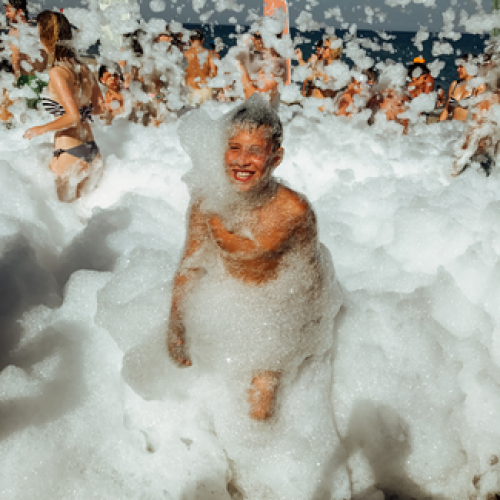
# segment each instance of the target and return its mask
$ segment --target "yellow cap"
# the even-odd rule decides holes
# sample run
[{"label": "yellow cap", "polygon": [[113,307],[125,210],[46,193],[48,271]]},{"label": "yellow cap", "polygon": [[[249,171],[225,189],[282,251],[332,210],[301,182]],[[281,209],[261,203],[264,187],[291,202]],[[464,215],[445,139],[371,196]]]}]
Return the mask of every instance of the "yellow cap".
[{"label": "yellow cap", "polygon": [[419,56],[415,58],[413,62],[416,63],[426,64],[425,63],[425,59],[421,56]]}]

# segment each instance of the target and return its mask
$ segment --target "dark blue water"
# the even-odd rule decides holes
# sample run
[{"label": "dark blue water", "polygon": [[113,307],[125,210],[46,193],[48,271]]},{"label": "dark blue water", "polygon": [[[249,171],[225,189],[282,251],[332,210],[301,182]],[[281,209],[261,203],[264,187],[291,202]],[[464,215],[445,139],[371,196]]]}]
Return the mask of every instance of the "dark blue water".
[{"label": "dark blue water", "polygon": [[[485,43],[489,36],[465,34],[457,41],[448,41],[454,49],[454,55],[442,55],[437,58],[432,56],[433,41],[439,41],[438,36],[431,34],[428,40],[422,44],[424,50],[420,53],[411,40],[416,36],[411,32],[385,32],[395,39],[389,40],[395,49],[395,53],[381,51],[373,52],[367,49],[367,54],[377,62],[389,59],[407,66],[412,63],[415,57],[422,55],[428,64],[437,59],[444,61],[446,65],[436,80],[436,84],[446,89],[453,80],[457,79],[457,71],[456,58],[464,54],[480,54],[484,52]],[[206,36],[206,44],[215,37],[220,37],[224,42],[227,48],[221,53],[223,57],[229,48],[235,44],[235,30],[233,26],[226,26],[214,25],[212,26],[203,26]],[[292,27],[291,34],[294,40],[298,37],[309,40],[298,45],[302,50],[305,61],[313,54],[316,42],[323,38],[324,31],[308,32],[300,32]],[[359,30],[357,34],[357,38],[368,38],[381,45],[384,41],[375,32]],[[336,30],[337,38],[345,38],[346,30]],[[352,66],[353,64],[351,60],[343,56],[343,61]],[[190,29],[201,26],[192,24],[185,26]]]}]

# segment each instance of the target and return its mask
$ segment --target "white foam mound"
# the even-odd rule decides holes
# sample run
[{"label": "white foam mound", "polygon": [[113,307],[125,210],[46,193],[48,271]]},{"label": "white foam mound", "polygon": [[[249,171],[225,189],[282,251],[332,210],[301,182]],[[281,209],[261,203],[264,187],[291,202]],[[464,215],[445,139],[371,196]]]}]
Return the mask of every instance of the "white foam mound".
[{"label": "white foam mound", "polygon": [[[174,122],[155,129],[120,121],[108,128],[94,127],[107,166],[97,190],[75,206],[57,202],[53,177],[47,167],[53,149],[49,139],[22,140],[23,128],[2,131],[0,174],[0,498],[114,498],[237,499],[231,484],[239,485],[249,499],[364,498],[484,498],[500,489],[498,414],[500,410],[500,238],[499,171],[487,178],[473,167],[451,182],[449,176],[461,124],[418,125],[406,136],[336,117],[309,117],[299,114],[285,126],[285,158],[277,173],[310,199],[318,215],[320,238],[332,255],[337,276],[345,292],[345,307],[337,317],[333,364],[319,356],[303,364],[281,394],[280,419],[262,425],[238,417],[238,401],[211,377],[200,377],[195,369],[178,370],[166,357],[165,336],[172,277],[184,242],[188,191],[181,180],[192,164],[181,146]],[[225,281],[227,289],[214,282],[205,285],[215,292],[206,304],[219,310],[199,310],[210,328],[236,317],[229,304],[240,284]],[[298,316],[291,306],[287,316],[272,316],[282,298],[278,297],[263,314],[251,322],[268,321],[285,331]],[[203,106],[211,118],[220,117],[229,107],[212,103]],[[252,297],[243,317],[263,305],[264,297]],[[331,391],[328,404],[322,395]]]}]

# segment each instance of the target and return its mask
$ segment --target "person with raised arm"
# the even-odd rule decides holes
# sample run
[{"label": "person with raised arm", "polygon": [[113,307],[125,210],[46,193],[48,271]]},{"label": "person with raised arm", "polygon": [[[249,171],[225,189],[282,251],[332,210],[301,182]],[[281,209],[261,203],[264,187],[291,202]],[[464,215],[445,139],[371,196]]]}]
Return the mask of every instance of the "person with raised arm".
[{"label": "person with raised arm", "polygon": [[44,125],[32,127],[26,131],[23,137],[29,139],[51,132],[55,132],[53,157],[49,167],[56,176],[57,193],[61,201],[73,201],[89,188],[97,173],[101,160],[99,149],[94,139],[90,125],[93,114],[102,114],[104,110],[103,97],[98,84],[90,69],[78,59],[71,45],[72,29],[68,20],[61,12],[43,11],[36,17],[43,50],[54,57],[54,62],[49,74],[49,83],[46,96],[42,98],[42,106],[57,119]]},{"label": "person with raised arm", "polygon": [[203,48],[204,34],[202,30],[198,28],[193,31],[190,37],[190,47],[185,51],[184,56],[188,63],[186,71],[186,84],[190,92],[188,98],[190,105],[199,105],[208,100],[212,99],[214,95],[213,89],[208,86],[208,80],[217,75],[217,67],[215,63],[212,51]]},{"label": "person with raised arm", "polygon": [[[313,97],[322,99],[335,97],[337,92],[331,88],[331,84],[335,81],[332,77],[327,74],[327,67],[336,61],[340,60],[342,53],[342,47],[338,45],[340,43],[336,37],[318,41],[316,48],[316,54],[313,54],[307,63],[311,71],[311,75],[303,81],[302,94],[306,97]],[[300,65],[304,65],[300,49],[295,52]]]},{"label": "person with raised arm", "polygon": [[[249,416],[256,421],[266,421],[275,413],[278,389],[293,378],[306,359],[320,357],[330,350],[333,340],[333,320],[342,303],[342,296],[336,280],[328,251],[319,244],[315,213],[306,198],[274,179],[273,173],[283,159],[283,128],[276,111],[259,95],[254,95],[230,116],[221,175],[227,184],[228,209],[214,208],[204,196],[192,196],[189,212],[187,234],[184,250],[174,281],[171,303],[167,345],[171,357],[179,367],[199,366],[211,372],[226,373],[225,383],[230,384],[237,381],[246,392]],[[217,300],[229,286],[231,299],[215,319],[210,314],[215,307],[206,305],[207,300]]]},{"label": "person with raised arm", "polygon": [[259,93],[267,95],[272,103],[278,94],[279,82],[283,83],[286,76],[286,60],[278,54],[275,49],[265,47],[260,33],[256,32],[252,34],[251,45],[249,52],[242,53],[236,61],[241,74],[241,80],[246,100],[255,93]]}]

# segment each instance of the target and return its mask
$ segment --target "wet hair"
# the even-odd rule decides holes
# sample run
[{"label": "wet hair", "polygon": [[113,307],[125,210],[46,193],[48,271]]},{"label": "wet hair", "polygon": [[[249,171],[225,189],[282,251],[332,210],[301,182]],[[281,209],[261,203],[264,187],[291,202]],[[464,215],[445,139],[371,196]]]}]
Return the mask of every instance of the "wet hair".
[{"label": "wet hair", "polygon": [[[63,43],[72,40],[72,28],[67,18],[62,13],[45,10],[37,15],[36,19],[39,29],[40,37],[48,46],[55,45],[55,61],[59,61],[72,59],[76,59],[75,53],[69,46]],[[58,42],[63,42],[62,44]]]},{"label": "wet hair", "polygon": [[379,75],[377,70],[373,67],[370,68],[362,71],[362,74],[366,76],[368,81],[372,81],[375,83],[379,82],[378,81]]},{"label": "wet hair", "polygon": [[183,40],[183,38],[182,33],[172,33],[171,36],[171,44],[179,49],[179,51],[184,52],[186,48],[186,44]]},{"label": "wet hair", "polygon": [[466,53],[468,54],[464,54],[459,58],[459,62],[458,66],[462,66],[465,63],[470,63],[474,61],[477,57],[476,55],[471,53]]},{"label": "wet hair", "polygon": [[6,59],[2,59],[4,58],[0,57],[0,72],[13,73],[13,68],[11,62]]},{"label": "wet hair", "polygon": [[98,78],[100,82],[102,77],[103,77],[104,73],[108,72],[113,74],[117,74],[119,76],[121,81],[123,81],[123,76],[120,70],[116,67],[112,67],[110,68],[105,65],[101,65],[99,69]]},{"label": "wet hair", "polygon": [[145,33],[141,30],[139,29],[135,31],[124,35],[124,38],[130,41],[130,43],[132,50],[136,56],[142,56],[143,54],[143,50],[141,44],[139,40],[140,36]]},{"label": "wet hair", "polygon": [[430,74],[430,70],[429,69],[425,63],[413,63],[409,66],[408,70],[408,74],[411,79],[415,70],[420,69],[422,73],[420,74]]},{"label": "wet hair", "polygon": [[262,128],[266,129],[266,134],[273,146],[273,150],[279,149],[283,141],[283,126],[277,112],[269,106],[269,104],[263,102],[260,104],[255,101],[252,102],[248,101],[240,108],[235,113],[231,120],[231,124],[234,130],[243,128],[252,131]]},{"label": "wet hair", "polygon": [[338,47],[334,48],[332,47],[332,43],[338,40],[338,38],[334,36],[334,37],[329,38],[325,41],[325,45],[327,41],[330,49],[332,53],[332,58],[335,60],[339,60],[342,56],[343,50],[342,45]]},{"label": "wet hair", "polygon": [[28,0],[8,0],[7,4],[14,8],[16,11],[21,10],[22,10],[26,18],[28,18],[27,1]]},{"label": "wet hair", "polygon": [[193,41],[199,41],[203,42],[204,38],[204,33],[202,29],[198,28],[197,28],[193,30],[192,29],[190,36],[190,40]]}]

